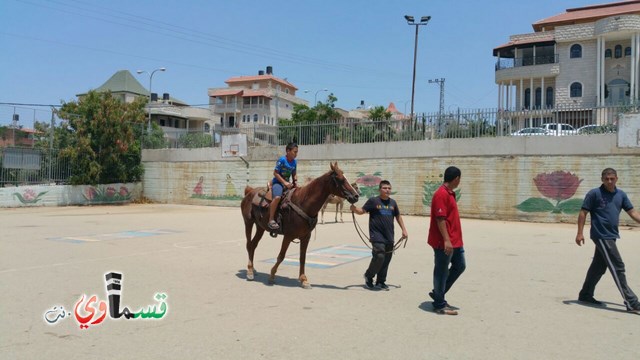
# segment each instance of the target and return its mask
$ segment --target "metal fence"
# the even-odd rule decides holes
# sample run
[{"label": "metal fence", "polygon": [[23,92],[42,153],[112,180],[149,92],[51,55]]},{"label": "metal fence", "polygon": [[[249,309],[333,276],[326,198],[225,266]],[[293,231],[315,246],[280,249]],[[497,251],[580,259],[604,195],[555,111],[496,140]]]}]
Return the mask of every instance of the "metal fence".
[{"label": "metal fence", "polygon": [[[277,126],[255,123],[237,128],[214,127],[208,131],[192,129],[188,131],[181,129],[174,132],[165,133],[166,142],[154,148],[188,148],[219,147],[221,136],[231,134],[246,134],[248,146],[284,145],[294,140],[301,145],[331,144],[340,143],[364,143],[406,141],[418,141],[438,139],[536,135],[580,135],[613,132],[617,131],[617,123],[621,114],[638,110],[638,106],[608,106],[595,108],[564,107],[544,108],[537,107],[515,111],[494,109],[457,109],[453,111],[420,114],[413,119],[409,118],[397,120],[356,120],[352,119],[312,124],[301,124],[286,126]],[[536,133],[521,133],[521,129],[542,128]]]},{"label": "metal fence", "polygon": [[34,148],[5,147],[0,149],[0,187],[42,184],[46,185],[59,184],[66,184],[71,174],[71,168],[69,160],[61,156],[58,150],[45,150]]},{"label": "metal fence", "polygon": [[[545,128],[544,135],[583,135],[616,131],[620,114],[639,110],[633,106],[610,106],[595,108],[559,107],[547,109],[528,109],[517,111],[510,111],[491,109],[456,110],[442,113],[428,113],[422,114],[413,119],[381,121],[364,120],[356,121],[347,121],[317,124],[302,124],[290,126],[270,126],[257,124],[249,128],[228,129],[225,131],[242,132],[247,134],[249,145],[284,145],[290,141],[295,140],[302,145],[341,143],[365,143],[399,141],[416,141],[437,139],[509,136],[519,136],[522,129],[533,127]],[[556,128],[562,130],[560,133],[552,131]]]}]

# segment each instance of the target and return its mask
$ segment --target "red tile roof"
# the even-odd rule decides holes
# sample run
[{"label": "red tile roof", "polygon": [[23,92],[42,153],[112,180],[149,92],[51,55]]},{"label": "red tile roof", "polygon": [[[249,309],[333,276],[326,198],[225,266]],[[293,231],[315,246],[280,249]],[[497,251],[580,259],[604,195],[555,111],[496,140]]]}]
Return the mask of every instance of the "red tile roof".
[{"label": "red tile roof", "polygon": [[386,110],[391,113],[394,114],[400,113],[393,102],[391,102]]},{"label": "red tile roof", "polygon": [[227,96],[240,94],[244,91],[241,89],[220,89],[212,92],[211,97]]},{"label": "red tile roof", "polygon": [[551,30],[557,26],[565,25],[569,25],[577,23],[592,22],[602,18],[616,15],[629,14],[640,14],[640,0],[626,1],[604,4],[594,5],[577,8],[567,9],[564,13],[540,20],[532,24],[534,31],[538,32],[544,30]]}]

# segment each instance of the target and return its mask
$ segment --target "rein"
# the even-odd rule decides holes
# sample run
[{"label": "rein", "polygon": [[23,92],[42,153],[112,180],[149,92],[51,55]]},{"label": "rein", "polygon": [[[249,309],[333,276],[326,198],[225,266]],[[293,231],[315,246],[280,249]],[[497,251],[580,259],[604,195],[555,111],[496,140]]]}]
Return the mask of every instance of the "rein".
[{"label": "rein", "polygon": [[[352,215],[354,226],[361,240],[369,249],[373,250],[371,246],[369,245],[370,241],[370,238],[366,236],[365,232],[361,229],[360,225],[356,222],[355,214],[352,210]],[[408,237],[400,237],[395,243],[393,247],[393,250],[384,252],[387,253],[392,253],[399,249],[403,242],[404,242],[403,248],[405,248],[408,241]],[[369,242],[368,244],[365,240],[365,237]]]}]

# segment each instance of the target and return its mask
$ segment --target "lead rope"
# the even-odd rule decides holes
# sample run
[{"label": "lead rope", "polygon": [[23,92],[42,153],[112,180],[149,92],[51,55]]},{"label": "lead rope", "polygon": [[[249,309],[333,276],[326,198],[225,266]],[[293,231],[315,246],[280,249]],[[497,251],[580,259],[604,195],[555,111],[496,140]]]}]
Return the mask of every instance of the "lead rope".
[{"label": "lead rope", "polygon": [[[369,245],[370,241],[369,236],[368,238],[357,222],[355,216],[355,214],[352,210],[352,217],[354,225],[359,236],[361,240],[369,249],[373,250],[371,246]],[[396,242],[393,247],[393,250],[385,252],[386,253],[394,253],[404,242],[403,248],[405,248],[408,241],[408,237],[400,237]],[[369,242],[368,244],[365,240],[365,237]]]}]

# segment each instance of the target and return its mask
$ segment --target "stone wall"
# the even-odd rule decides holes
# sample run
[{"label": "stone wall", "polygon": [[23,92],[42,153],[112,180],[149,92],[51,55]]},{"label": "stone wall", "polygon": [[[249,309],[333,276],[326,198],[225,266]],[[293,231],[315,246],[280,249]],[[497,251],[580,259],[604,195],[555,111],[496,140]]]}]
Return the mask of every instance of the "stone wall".
[{"label": "stone wall", "polygon": [[[363,205],[366,196],[377,194],[377,184],[382,178],[391,181],[395,198],[403,214],[427,215],[429,211],[431,193],[442,183],[442,175],[446,166],[455,165],[462,169],[462,181],[459,190],[459,206],[463,217],[499,220],[511,220],[545,222],[575,222],[584,194],[590,189],[600,185],[600,173],[606,166],[619,170],[619,184],[640,207],[640,147],[620,148],[616,146],[617,134],[602,134],[591,136],[460,139],[390,143],[301,146],[299,154],[299,179],[302,183],[309,177],[316,177],[328,171],[330,161],[337,161],[350,181],[357,181],[364,195],[359,205]],[[158,202],[238,207],[246,185],[263,186],[271,179],[276,157],[285,150],[268,147],[251,148],[245,162],[241,159],[222,159],[211,149],[204,155],[186,150],[170,150],[173,161],[166,161],[153,151],[143,154],[145,165],[144,196]],[[200,161],[190,161],[188,154],[200,157]],[[632,223],[628,216],[622,215],[623,223]]]}]

